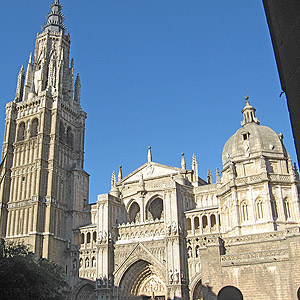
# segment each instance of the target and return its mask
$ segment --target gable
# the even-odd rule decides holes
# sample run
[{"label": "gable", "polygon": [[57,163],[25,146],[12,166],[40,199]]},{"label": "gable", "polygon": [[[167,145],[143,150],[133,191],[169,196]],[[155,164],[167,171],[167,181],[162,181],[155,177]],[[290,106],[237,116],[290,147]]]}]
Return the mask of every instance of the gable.
[{"label": "gable", "polygon": [[169,176],[178,174],[179,168],[172,167],[155,163],[151,162],[148,162],[121,180],[120,183],[124,184],[126,183],[133,182],[141,180],[141,177],[145,180],[157,177],[169,177]]}]

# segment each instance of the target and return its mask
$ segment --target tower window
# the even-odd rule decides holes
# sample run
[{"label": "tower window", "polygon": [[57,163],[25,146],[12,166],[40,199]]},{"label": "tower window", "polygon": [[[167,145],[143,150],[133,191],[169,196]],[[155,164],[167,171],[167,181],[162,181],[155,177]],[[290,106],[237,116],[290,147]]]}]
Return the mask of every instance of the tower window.
[{"label": "tower window", "polygon": [[31,137],[33,137],[37,136],[38,132],[38,125],[39,123],[37,118],[33,119],[31,126]]},{"label": "tower window", "polygon": [[263,204],[261,200],[258,200],[256,203],[257,214],[257,218],[260,219],[264,218],[263,217]]},{"label": "tower window", "polygon": [[25,123],[23,122],[21,123],[20,124],[18,130],[17,137],[17,141],[23,141],[25,138]]},{"label": "tower window", "polygon": [[248,215],[248,206],[246,202],[243,202],[241,206],[242,217],[242,221],[245,221],[249,220]]}]

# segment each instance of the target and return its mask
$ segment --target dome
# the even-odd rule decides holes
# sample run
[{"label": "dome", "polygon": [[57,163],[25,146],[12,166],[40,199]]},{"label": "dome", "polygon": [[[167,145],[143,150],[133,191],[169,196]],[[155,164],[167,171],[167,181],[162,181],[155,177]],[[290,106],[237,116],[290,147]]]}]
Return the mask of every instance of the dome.
[{"label": "dome", "polygon": [[224,146],[222,155],[223,169],[229,161],[238,161],[248,159],[257,155],[261,156],[262,155],[269,158],[280,158],[287,157],[286,151],[282,142],[283,136],[282,134],[276,134],[275,131],[270,128],[265,126],[261,126],[259,120],[255,116],[255,109],[248,103],[248,97],[245,97],[246,101],[246,105],[242,111],[244,118],[242,122],[242,128],[238,129],[235,134],[231,136]]}]

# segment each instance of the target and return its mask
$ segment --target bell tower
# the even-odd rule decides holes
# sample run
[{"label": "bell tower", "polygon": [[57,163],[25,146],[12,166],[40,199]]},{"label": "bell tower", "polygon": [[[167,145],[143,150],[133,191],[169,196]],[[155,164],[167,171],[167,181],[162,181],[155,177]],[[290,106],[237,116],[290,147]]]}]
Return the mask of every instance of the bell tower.
[{"label": "bell tower", "polygon": [[76,228],[89,222],[88,204],[89,176],[83,168],[84,156],[84,141],[86,113],[82,109],[80,103],[81,95],[80,91],[81,87],[79,75],[74,79],[74,60],[70,60],[70,37],[63,23],[62,6],[58,0],[54,0],[41,33],[37,33],[34,55],[30,54],[26,72],[22,66],[18,76],[16,95],[15,99],[6,105],[6,120],[2,154],[0,194],[1,208],[0,217],[1,237],[11,240],[22,240],[32,246],[32,250],[38,255],[55,261],[65,268],[67,275],[71,270],[71,251],[76,248],[77,241]]}]

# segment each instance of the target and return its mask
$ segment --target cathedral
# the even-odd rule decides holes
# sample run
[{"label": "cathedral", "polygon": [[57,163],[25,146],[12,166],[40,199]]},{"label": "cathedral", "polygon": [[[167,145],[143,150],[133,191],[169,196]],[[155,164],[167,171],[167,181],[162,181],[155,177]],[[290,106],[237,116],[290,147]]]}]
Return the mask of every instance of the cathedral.
[{"label": "cathedral", "polygon": [[271,128],[261,125],[247,96],[241,117],[241,125],[225,144],[222,151],[222,170],[216,170],[215,183],[210,170],[206,180],[199,178],[197,159],[193,156],[191,169],[187,168],[183,152],[179,168],[153,162],[150,146],[144,164],[126,176],[122,175],[122,168],[111,176],[111,190],[107,193],[98,195],[96,204],[89,204],[89,175],[84,169],[84,140],[86,115],[81,106],[81,88],[80,77],[74,75],[74,61],[70,57],[70,36],[63,23],[62,6],[59,0],[54,0],[41,33],[37,35],[34,52],[30,54],[26,70],[22,67],[18,75],[15,99],[6,104],[5,132],[2,151],[0,195],[0,221],[1,237],[9,241],[24,241],[37,256],[48,258],[62,266],[69,285],[68,291],[70,300],[147,300],[251,300],[255,299],[274,300],[293,300],[299,297],[300,229],[299,174],[283,144],[283,135],[275,133]]}]

